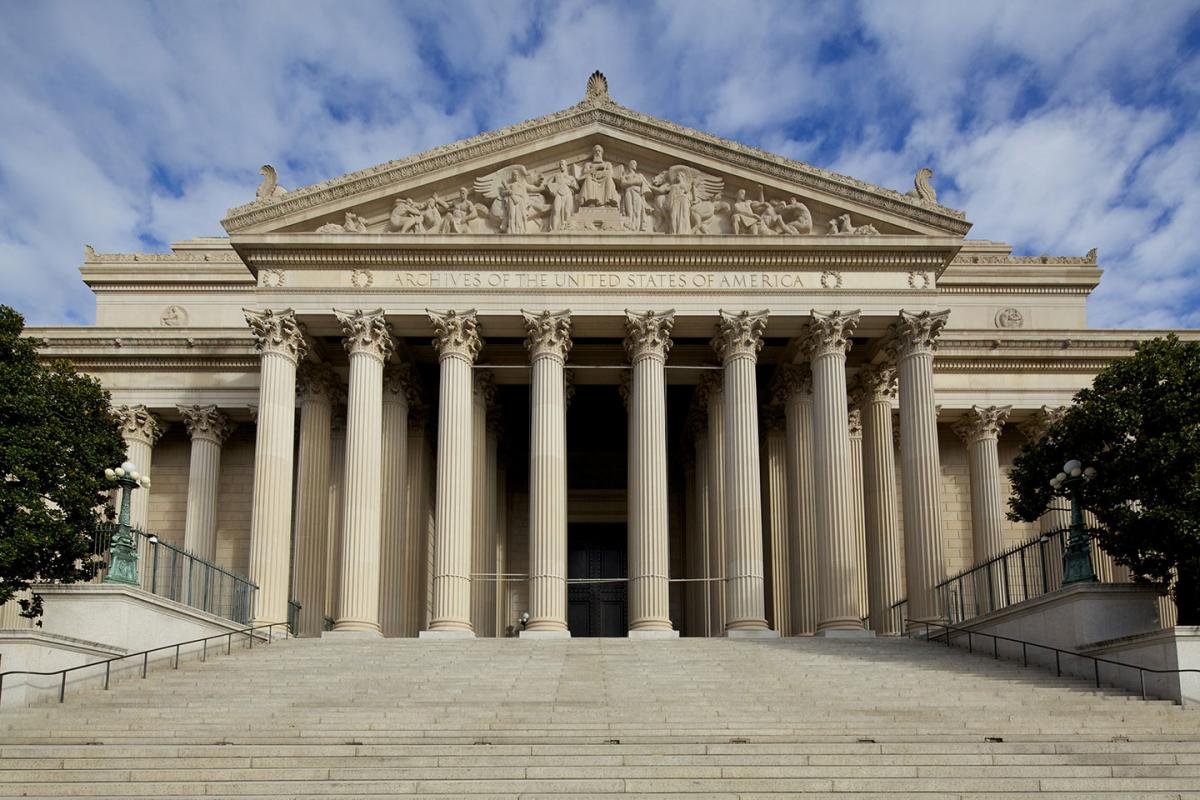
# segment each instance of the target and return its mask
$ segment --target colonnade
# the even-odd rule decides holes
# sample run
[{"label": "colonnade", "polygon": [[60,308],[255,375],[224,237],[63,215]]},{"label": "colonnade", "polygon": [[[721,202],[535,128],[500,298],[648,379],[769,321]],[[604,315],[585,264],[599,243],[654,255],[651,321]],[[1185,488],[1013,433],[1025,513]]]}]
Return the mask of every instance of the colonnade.
[{"label": "colonnade", "polygon": [[[772,636],[780,634],[863,635],[865,615],[876,632],[895,632],[890,606],[907,594],[910,620],[940,616],[932,588],[945,577],[940,498],[940,460],[932,385],[932,352],[949,312],[899,313],[874,361],[847,382],[846,358],[860,318],[858,312],[813,312],[796,362],[780,369],[765,449],[760,452],[756,363],[768,312],[720,312],[712,345],[722,366],[703,372],[689,421],[687,577],[706,579],[687,584],[687,631],[699,635]],[[347,391],[329,366],[304,359],[309,341],[292,311],[246,311],[262,356],[249,570],[259,589],[253,615],[256,622],[286,619],[290,570],[303,633],[316,634],[331,616],[333,635],[495,636],[497,542],[472,532],[497,530],[496,430],[487,412],[490,383],[473,368],[483,343],[475,311],[429,312],[439,364],[437,453],[429,465],[412,367],[393,362],[395,344],[383,311],[336,311],[351,365]],[[665,370],[675,314],[650,310],[627,313],[625,346],[630,360],[628,528],[630,636],[678,636],[670,614]],[[566,636],[566,361],[571,348],[571,313],[523,312],[531,365],[529,620],[522,636]],[[214,405],[179,408],[193,442],[184,547],[208,559],[214,558],[220,448],[234,425]],[[975,407],[957,425],[970,454],[975,559],[990,557],[1001,549],[1002,502],[996,441],[1009,409]],[[146,472],[162,424],[142,407],[118,409],[133,457]],[[334,410],[345,396],[347,411],[343,465],[332,465]],[[426,544],[419,491],[432,480],[435,503],[433,542]],[[902,440],[897,493],[891,403],[898,394]],[[772,561],[772,629],[767,618],[764,531]],[[295,557],[291,555],[293,470],[295,477]],[[300,417],[298,449],[293,445],[297,394]],[[134,508],[134,523],[145,526],[145,510]]]}]

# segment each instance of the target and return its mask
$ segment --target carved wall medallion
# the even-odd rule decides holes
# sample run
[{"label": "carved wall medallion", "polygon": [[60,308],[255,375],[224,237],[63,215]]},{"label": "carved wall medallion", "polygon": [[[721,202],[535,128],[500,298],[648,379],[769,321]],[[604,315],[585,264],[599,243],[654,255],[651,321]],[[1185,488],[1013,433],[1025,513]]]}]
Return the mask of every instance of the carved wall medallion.
[{"label": "carved wall medallion", "polygon": [[356,269],[352,271],[350,278],[351,284],[356,288],[367,288],[373,285],[373,274],[370,270],[362,269]]},{"label": "carved wall medallion", "polygon": [[843,281],[842,273],[838,271],[826,271],[822,273],[820,280],[822,288],[827,289],[842,289]]},{"label": "carved wall medallion", "polygon": [[284,284],[284,274],[282,270],[274,269],[268,269],[260,272],[260,286],[267,288],[281,288]]},{"label": "carved wall medallion", "polygon": [[1014,329],[1023,327],[1024,323],[1024,318],[1022,313],[1016,308],[1008,307],[997,312],[994,319],[994,323],[997,328],[1001,328]]},{"label": "carved wall medallion", "polygon": [[911,271],[908,275],[908,285],[912,288],[918,290],[924,290],[932,287],[932,279],[929,273],[924,271]]},{"label": "carved wall medallion", "polygon": [[185,309],[177,305],[169,305],[164,310],[160,318],[160,325],[167,327],[177,327],[186,326],[188,322],[188,315]]}]

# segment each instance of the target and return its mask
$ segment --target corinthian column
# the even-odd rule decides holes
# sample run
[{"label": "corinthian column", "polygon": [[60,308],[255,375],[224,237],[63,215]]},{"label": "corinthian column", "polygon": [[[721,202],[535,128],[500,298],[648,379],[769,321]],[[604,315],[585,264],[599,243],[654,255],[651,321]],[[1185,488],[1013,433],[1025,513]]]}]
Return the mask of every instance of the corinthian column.
[{"label": "corinthian column", "polygon": [[629,638],[674,638],[679,635],[672,627],[669,615],[669,536],[664,365],[671,343],[670,335],[674,319],[674,311],[634,313],[627,310],[625,346],[632,365],[629,444],[628,515]]},{"label": "corinthian column", "polygon": [[789,544],[787,452],[784,410],[780,405],[774,404],[763,410],[762,470],[765,517],[764,564],[770,611],[769,619],[780,636],[790,635],[793,629],[790,618]]},{"label": "corinthian column", "polygon": [[845,369],[846,355],[851,345],[850,338],[860,319],[859,312],[821,314],[813,310],[811,326],[806,344],[811,362],[813,389],[814,452],[819,601],[817,635],[858,635],[864,632],[858,602],[858,558],[852,502],[853,498]]},{"label": "corinthian column", "polygon": [[702,402],[707,406],[707,454],[708,548],[709,605],[709,636],[723,635],[725,627],[726,572],[725,555],[725,516],[726,488],[724,479],[725,471],[725,413],[722,375],[715,372],[707,372],[702,376],[700,387]]},{"label": "corinthian column", "polygon": [[299,463],[297,469],[295,567],[294,597],[300,603],[298,636],[320,636],[323,628],[327,578],[332,415],[332,404],[342,399],[343,392],[338,377],[327,364],[301,364],[298,374],[298,391],[300,403]]},{"label": "corinthian column", "polygon": [[428,411],[420,401],[414,388],[409,398],[408,430],[405,499],[405,548],[402,560],[402,575],[400,586],[403,593],[402,637],[418,637],[427,612],[426,591],[428,583],[426,575],[429,537],[428,522],[428,492],[429,482],[425,418]]},{"label": "corinthian column", "polygon": [[342,326],[350,362],[347,416],[342,549],[337,613],[332,633],[336,635],[381,636],[379,609],[381,536],[382,409],[384,365],[395,347],[382,309],[369,312],[360,310],[340,311],[335,309],[334,313]]},{"label": "corinthian column", "polygon": [[775,637],[777,633],[769,628],[765,616],[762,538],[762,512],[757,409],[756,362],[767,320],[767,311],[732,313],[721,311],[713,344],[723,364],[725,444],[725,501],[726,635],[732,637]]},{"label": "corinthian column", "polygon": [[698,621],[695,635],[707,637],[715,635],[711,620],[712,608],[712,589],[716,584],[708,579],[715,576],[710,564],[710,549],[711,521],[710,514],[709,439],[707,427],[708,413],[708,402],[702,381],[695,394],[693,416],[695,475],[695,511],[696,531],[692,541],[696,550],[694,570],[690,571],[689,578],[698,579],[688,583],[688,592],[695,606],[695,615]]},{"label": "corinthian column", "polygon": [[308,351],[303,331],[292,309],[280,311],[243,309],[261,355],[260,382],[256,438],[249,567],[249,577],[258,587],[252,612],[252,621],[256,623],[286,622],[287,616],[293,468],[297,364]]},{"label": "corinthian column", "polygon": [[472,551],[471,614],[472,626],[477,637],[495,637],[495,540],[493,527],[494,512],[489,509],[489,503],[494,502],[495,488],[489,485],[489,479],[494,482],[495,476],[494,463],[489,464],[490,459],[494,460],[494,453],[489,453],[488,415],[495,398],[494,376],[488,371],[476,370],[474,374],[474,385],[472,409]]},{"label": "corinthian column", "polygon": [[863,440],[861,418],[861,410],[858,406],[858,398],[852,395],[848,412],[848,423],[850,466],[849,470],[851,495],[851,517],[853,524],[853,530],[856,571],[856,584],[855,591],[860,619],[869,613],[867,574],[867,556],[865,532],[863,473]]},{"label": "corinthian column", "polygon": [[[122,405],[111,410],[111,415],[118,423],[121,435],[126,445],[126,460],[133,462],[142,474],[147,475],[151,474],[153,448],[169,426],[149,411],[145,405]],[[130,507],[130,522],[132,526],[141,530],[147,530],[148,520],[148,503],[150,491],[143,489],[132,493]]]},{"label": "corinthian column", "polygon": [[[1019,429],[1030,443],[1038,443],[1054,423],[1062,419],[1066,412],[1066,406],[1053,407],[1043,405],[1028,419],[1019,425]],[[1056,503],[1047,509],[1039,519],[1039,533],[1046,534],[1065,530],[1069,528],[1071,515],[1069,505],[1061,498],[1055,498]]]},{"label": "corinthian column", "polygon": [[862,448],[868,600],[871,629],[879,634],[895,635],[900,633],[890,608],[904,597],[901,554],[901,536],[898,522],[896,476],[890,399],[895,396],[896,369],[890,365],[870,365],[859,372],[859,383],[862,390]]},{"label": "corinthian column", "polygon": [[813,402],[811,372],[807,365],[787,365],[782,372],[781,392],[785,397],[785,419],[788,492],[790,597],[792,630],[795,635],[810,635],[816,632],[819,605],[816,532],[815,471],[813,447]]},{"label": "corinthian column", "polygon": [[891,328],[891,350],[896,360],[899,380],[899,405],[902,442],[901,453],[901,485],[902,491],[908,614],[910,620],[933,620],[941,617],[940,600],[934,591],[937,584],[946,577],[940,502],[940,461],[932,368],[936,339],[947,322],[949,311],[912,313],[901,311],[898,321]]},{"label": "corinthian column", "polygon": [[475,310],[461,312],[450,310],[445,312],[427,311],[435,332],[433,343],[439,354],[440,376],[436,477],[434,565],[431,618],[428,630],[421,632],[420,636],[474,637],[470,616],[472,493],[472,367],[482,347]]},{"label": "corinthian column", "polygon": [[234,428],[228,417],[214,405],[202,406],[178,407],[191,440],[185,525],[184,549],[205,560],[213,562],[216,556],[217,520],[221,453],[222,445]]},{"label": "corinthian column", "polygon": [[968,454],[974,564],[978,564],[996,557],[1003,551],[1003,527],[1004,513],[998,453],[998,437],[1012,407],[984,407],[976,405],[967,411],[955,426],[955,431],[967,446]]},{"label": "corinthian column", "polygon": [[379,598],[379,618],[382,634],[386,637],[405,636],[405,560],[407,556],[407,536],[406,494],[409,482],[408,468],[408,425],[411,364],[391,364],[385,367],[383,376],[382,418],[380,553]]},{"label": "corinthian column", "polygon": [[526,345],[530,352],[532,364],[530,468],[530,546],[529,573],[530,619],[521,637],[570,637],[566,620],[567,538],[566,521],[566,468],[564,363],[570,347],[571,318],[568,311],[553,313],[545,311],[539,314],[523,312],[528,336]]}]

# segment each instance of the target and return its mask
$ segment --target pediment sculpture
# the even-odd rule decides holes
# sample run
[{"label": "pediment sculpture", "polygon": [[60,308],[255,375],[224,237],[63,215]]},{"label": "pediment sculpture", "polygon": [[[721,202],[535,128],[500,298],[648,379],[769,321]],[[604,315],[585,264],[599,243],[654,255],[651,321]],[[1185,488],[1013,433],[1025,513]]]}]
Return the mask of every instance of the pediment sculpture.
[{"label": "pediment sculpture", "polygon": [[[399,234],[532,234],[574,232],[649,233],[683,235],[730,234],[764,236],[805,236],[817,233],[812,211],[795,196],[768,198],[760,184],[753,199],[745,187],[727,193],[725,179],[682,163],[670,166],[651,177],[640,171],[636,159],[620,165],[606,160],[603,146],[595,143],[588,159],[572,164],[561,159],[556,167],[539,173],[522,164],[512,164],[473,178],[469,186],[460,187],[450,200],[435,194],[422,201],[409,197],[396,198],[381,232]],[[820,232],[829,235],[879,235],[872,224],[855,224],[847,211],[832,218]],[[328,222],[315,229],[317,233],[368,233],[368,221],[348,210],[342,223]]]}]

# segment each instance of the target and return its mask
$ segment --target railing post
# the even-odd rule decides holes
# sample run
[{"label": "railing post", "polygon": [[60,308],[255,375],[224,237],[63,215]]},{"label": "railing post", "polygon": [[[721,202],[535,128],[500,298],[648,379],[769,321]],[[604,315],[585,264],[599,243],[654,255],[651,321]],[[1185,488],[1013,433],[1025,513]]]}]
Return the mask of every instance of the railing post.
[{"label": "railing post", "polygon": [[1028,666],[1027,646],[1027,642],[1022,641],[1023,666],[1027,668]]},{"label": "railing post", "polygon": [[150,542],[151,548],[151,582],[150,590],[151,594],[156,594],[157,582],[158,556],[158,542],[155,540]]},{"label": "railing post", "polygon": [[273,628],[274,624],[273,623],[268,626],[268,645],[273,642]]},{"label": "railing post", "polygon": [[60,689],[59,696],[59,700],[60,704],[64,702],[65,691],[66,675],[67,673],[65,669],[61,674]]},{"label": "railing post", "polygon": [[998,660],[998,639],[996,636],[992,636],[993,646],[993,655],[994,659]]},{"label": "railing post", "polygon": [[1139,667],[1139,681],[1140,685],[1141,699],[1145,700],[1146,698],[1145,682],[1144,677],[1144,669]]},{"label": "railing post", "polygon": [[232,632],[228,633],[227,646],[227,656],[231,653]]},{"label": "railing post", "polygon": [[2,706],[3,679],[3,673],[0,673],[0,706]]},{"label": "railing post", "polygon": [[105,662],[106,672],[105,670],[104,690],[108,691],[109,687],[110,679],[111,660]]},{"label": "railing post", "polygon": [[1100,673],[1099,660],[1093,659],[1094,665],[1095,675],[1095,679],[1096,687],[1099,689],[1101,685],[1100,680]]},{"label": "railing post", "polygon": [[1056,676],[1061,677],[1062,673],[1061,668],[1061,664],[1060,653],[1062,652],[1055,648],[1056,670]]},{"label": "railing post", "polygon": [[968,630],[967,632],[968,638],[968,647],[969,653],[973,654],[973,638],[972,631]]},{"label": "railing post", "polygon": [[1001,561],[1001,567],[1004,592],[1004,608],[1011,604],[1011,596],[1009,582],[1008,557],[1006,555]]},{"label": "railing post", "polygon": [[202,643],[202,663],[206,662],[207,648],[207,640],[209,639],[205,638]]},{"label": "railing post", "polygon": [[144,680],[147,676],[148,664],[148,655],[149,651],[143,652],[143,672],[142,677]]},{"label": "railing post", "polygon": [[180,651],[181,645],[177,643],[176,648],[175,658],[174,669],[178,669],[179,665],[180,655]]}]

